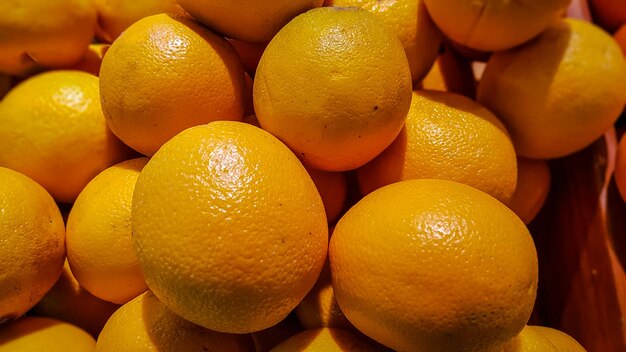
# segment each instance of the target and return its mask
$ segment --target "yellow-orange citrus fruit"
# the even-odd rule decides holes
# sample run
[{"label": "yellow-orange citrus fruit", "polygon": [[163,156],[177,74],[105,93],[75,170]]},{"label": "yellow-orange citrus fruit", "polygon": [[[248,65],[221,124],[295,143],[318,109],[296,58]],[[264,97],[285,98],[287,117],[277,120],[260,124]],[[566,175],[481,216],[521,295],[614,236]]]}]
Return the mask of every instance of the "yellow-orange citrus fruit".
[{"label": "yellow-orange citrus fruit", "polygon": [[552,328],[539,326],[527,326],[526,329],[533,330],[539,333],[549,340],[560,352],[586,352],[585,348],[578,343],[574,338],[563,332]]},{"label": "yellow-orange citrus fruit", "polygon": [[324,328],[314,329],[304,331],[292,337],[273,348],[270,352],[341,352],[348,351],[371,352],[385,351],[385,349],[355,333],[340,329]]},{"label": "yellow-orange citrus fruit", "polygon": [[93,37],[96,23],[96,13],[95,8],[91,0],[15,0],[0,2],[0,50],[0,72],[16,75],[25,75],[39,69],[66,67],[78,61],[86,50]]},{"label": "yellow-orange citrus fruit", "polygon": [[319,192],[323,202],[328,222],[333,223],[339,216],[343,210],[346,203],[347,195],[347,181],[344,173],[323,171],[313,169],[309,168],[308,171]]},{"label": "yellow-orange citrus fruit", "polygon": [[250,335],[231,335],[208,330],[187,321],[172,312],[157,299],[152,292],[148,291],[125,304],[114,313],[104,327],[98,338],[95,351],[98,352],[139,351],[203,351],[238,352],[253,352],[254,348]]},{"label": "yellow-orange citrus fruit", "polygon": [[615,170],[614,175],[616,184],[621,196],[624,201],[626,201],[626,139],[623,135],[619,143],[615,165]]},{"label": "yellow-orange citrus fruit", "polygon": [[90,44],[87,50],[81,59],[70,68],[72,70],[77,70],[93,74],[94,75],[99,76],[99,72],[101,67],[102,61],[106,52],[110,46],[109,44]]},{"label": "yellow-orange citrus fruit", "polygon": [[571,0],[544,0],[540,1],[530,0],[513,1],[485,0],[470,1],[464,0],[424,0],[429,12],[437,26],[451,39],[469,48],[485,51],[496,51],[510,48],[523,43],[534,37],[540,33],[562,14],[569,4]]},{"label": "yellow-orange citrus fruit", "polygon": [[132,1],[122,0],[94,0],[94,2],[98,17],[96,35],[102,42],[111,43],[124,31],[131,25],[141,19],[153,15],[163,13],[171,13],[184,14],[184,11],[177,5],[176,0],[136,0]]},{"label": "yellow-orange citrus fruit", "polygon": [[623,54],[626,56],[626,23],[619,28],[619,29],[614,35],[614,37],[621,49]]},{"label": "yellow-orange citrus fruit", "polygon": [[391,348],[401,351],[489,351],[499,347],[520,332],[530,316],[536,295],[538,272],[536,251],[530,234],[521,220],[503,204],[489,195],[467,185],[445,180],[423,179],[398,182],[370,193],[349,210],[338,222],[330,242],[330,260],[333,289],[339,306],[350,322],[366,335]]},{"label": "yellow-orange citrus fruit", "polygon": [[31,311],[35,314],[39,316],[49,317],[73,324],[83,329],[92,335],[97,336],[108,319],[120,306],[100,299],[94,296],[84,289],[80,285],[73,275],[67,261],[65,262],[61,276],[52,288]]},{"label": "yellow-orange citrus fruit", "polygon": [[282,342],[304,330],[297,319],[294,314],[289,314],[287,317],[277,324],[267,329],[252,333],[252,337],[255,346],[256,352],[267,352]]},{"label": "yellow-orange citrus fruit", "polygon": [[303,299],[295,310],[295,312],[300,322],[305,329],[312,329],[326,327],[335,328],[339,328],[347,330],[353,330],[354,328],[341,311],[336,301],[331,281],[330,270],[329,264],[327,260],[314,287],[309,292],[305,298]]},{"label": "yellow-orange citrus fruit", "polygon": [[435,61],[442,43],[442,35],[434,24],[427,11],[422,0],[407,0],[403,1],[391,0],[329,0],[325,5],[345,7],[353,6],[360,7],[374,14],[387,25],[399,38],[404,48],[410,67],[412,79],[414,83],[421,81]]},{"label": "yellow-orange citrus fruit", "polygon": [[54,284],[60,275],[65,257],[65,233],[64,224],[59,209],[50,195],[39,185],[24,175],[9,169],[0,167],[0,232],[2,236],[0,253],[0,323],[19,317],[36,304]]},{"label": "yellow-orange citrus fruit", "polygon": [[268,45],[258,66],[254,84],[254,105],[256,114],[262,127],[286,143],[305,163],[317,169],[329,171],[344,171],[359,167],[372,159],[391,143],[401,130],[410,104],[411,94],[411,79],[407,59],[399,39],[375,16],[367,11],[357,8],[324,7],[315,9],[297,17],[284,27]]},{"label": "yellow-orange citrus fruit", "polygon": [[430,90],[446,91],[463,95],[473,99],[475,96],[475,88],[476,84],[470,60],[465,59],[458,53],[447,47],[444,52],[440,55],[431,69],[421,82],[421,89]]},{"label": "yellow-orange citrus fruit", "polygon": [[620,27],[622,24],[626,23],[626,7],[624,4],[623,0],[590,0],[589,4],[591,8],[594,21],[598,23],[609,31],[613,31]]},{"label": "yellow-orange citrus fruit", "polygon": [[506,344],[504,348],[501,349],[497,352],[569,352],[569,350],[559,348],[555,345],[546,337],[538,331],[527,325],[519,334]]},{"label": "yellow-orange citrus fruit", "polygon": [[88,333],[73,325],[54,319],[39,317],[25,317],[0,328],[0,352],[92,352],[95,345],[95,340]]},{"label": "yellow-orange citrus fruit", "polygon": [[626,101],[626,63],[618,45],[609,35],[597,27],[581,20],[567,19],[554,24],[534,40],[510,50],[493,53],[478,87],[478,101],[495,113],[507,127],[519,155],[526,157],[541,159],[561,157],[582,149],[602,135],[618,118]]},{"label": "yellow-orange citrus fruit", "polygon": [[539,160],[520,157],[517,164],[517,186],[512,196],[506,204],[518,215],[525,224],[529,224],[541,209],[548,195],[551,179],[549,165],[545,160]]},{"label": "yellow-orange citrus fruit", "polygon": [[32,77],[21,83],[9,92],[0,105],[0,165],[19,171],[30,177],[43,186],[59,202],[72,202],[84,187],[95,175],[109,166],[125,159],[130,151],[111,133],[107,126],[99,102],[98,78],[90,74],[77,71],[52,71]]},{"label": "yellow-orange citrus fruit", "polygon": [[517,177],[516,156],[512,143],[502,123],[487,109],[466,97],[452,93],[420,90],[414,92],[405,128],[391,146],[371,162],[358,170],[359,187],[364,195],[385,185],[402,180],[430,178],[445,179],[464,183],[479,189],[504,202],[508,200],[515,190]]},{"label": "yellow-orange citrus fruit", "polygon": [[79,195],[71,210],[67,223],[66,238],[67,256],[72,272],[82,287],[98,298],[118,304],[124,304],[148,289],[132,245],[131,220],[131,203],[136,182],[142,169],[148,161],[148,158],[137,158],[120,163],[105,170],[96,176]]},{"label": "yellow-orange citrus fruit", "polygon": [[179,5],[192,16],[209,27],[230,38],[253,42],[269,42],[276,33],[293,18],[302,13],[322,5],[323,0],[274,0],[268,1],[246,0],[235,1],[225,0],[177,0]]},{"label": "yellow-orange citrus fruit", "polygon": [[102,63],[100,80],[102,106],[109,126],[120,139],[136,150],[147,155],[153,155],[162,144],[186,128],[216,120],[241,120],[244,112],[245,81],[243,68],[236,52],[227,41],[186,17],[167,14],[159,14],[141,19],[129,27],[111,46]]},{"label": "yellow-orange citrus fruit", "polygon": [[323,266],[328,244],[327,223],[321,198],[306,170],[291,151],[277,139],[261,129],[241,122],[220,121],[191,128],[179,134],[163,146],[146,165],[138,180],[133,198],[132,213],[133,240],[148,286],[165,305],[184,318],[212,330],[234,333],[246,333],[266,329],[284,319],[297,305],[313,286]]}]

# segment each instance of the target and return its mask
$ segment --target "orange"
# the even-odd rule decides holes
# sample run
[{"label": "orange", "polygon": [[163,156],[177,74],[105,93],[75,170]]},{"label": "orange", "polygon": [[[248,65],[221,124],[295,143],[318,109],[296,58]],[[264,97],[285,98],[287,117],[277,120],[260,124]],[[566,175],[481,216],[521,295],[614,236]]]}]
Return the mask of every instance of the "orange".
[{"label": "orange", "polygon": [[0,331],[0,352],[65,352],[69,351],[76,352],[92,352],[95,345],[94,339],[86,332],[70,324],[54,319],[38,317],[25,317],[1,328]]},{"label": "orange", "polygon": [[422,0],[407,0],[403,1],[391,0],[331,0],[326,2],[327,6],[338,6],[342,7],[353,6],[360,7],[373,13],[391,29],[399,38],[404,48],[410,67],[412,79],[414,83],[421,81],[435,61],[441,47],[442,35],[434,24],[427,11]]},{"label": "orange", "polygon": [[64,224],[59,209],[50,195],[39,185],[24,175],[0,166],[0,232],[2,236],[2,244],[0,248],[0,304],[0,323],[19,317],[36,304],[54,284],[61,273],[65,254],[65,233]]},{"label": "orange", "polygon": [[77,71],[51,71],[27,79],[10,91],[0,105],[0,165],[19,171],[32,178],[49,191],[56,201],[69,203],[73,202],[81,190],[95,175],[109,166],[125,159],[130,152],[111,132],[107,127],[99,102],[98,78],[90,74]]},{"label": "orange", "polygon": [[475,96],[475,87],[476,83],[474,77],[472,69],[471,62],[447,47],[442,54],[438,58],[431,69],[421,82],[421,89],[431,90],[446,91],[463,95],[473,99]]},{"label": "orange", "polygon": [[367,11],[357,8],[324,7],[312,10],[295,18],[278,33],[267,47],[258,66],[254,84],[254,105],[256,114],[262,127],[283,141],[310,167],[328,171],[344,171],[359,167],[372,159],[391,143],[401,130],[410,104],[411,82],[409,66],[401,43],[397,37],[382,21]]},{"label": "orange", "polygon": [[75,325],[83,329],[92,335],[97,336],[108,319],[119,306],[109,302],[104,301],[92,295],[82,287],[74,277],[67,261],[65,261],[62,273],[60,278],[52,288],[31,311],[36,315],[58,319]]},{"label": "orange", "polygon": [[465,0],[424,0],[427,8],[434,21],[444,34],[456,42],[473,49],[484,51],[496,51],[510,48],[523,43],[538,35],[553,21],[559,17],[569,4],[571,0],[545,0],[541,1],[531,0],[512,1],[486,0],[469,1]]},{"label": "orange", "polygon": [[321,273],[315,285],[301,302],[295,310],[295,312],[300,322],[305,329],[312,329],[326,327],[335,328],[339,328],[347,330],[355,330],[354,326],[350,323],[340,309],[336,301],[331,281],[329,262],[327,260]]},{"label": "orange", "polygon": [[267,352],[282,342],[304,330],[293,313],[287,316],[287,317],[277,324],[267,329],[252,333],[251,335],[255,345],[256,352]]},{"label": "orange", "polygon": [[243,41],[239,40],[231,39],[229,41],[233,46],[239,55],[241,59],[242,63],[246,70],[246,72],[252,76],[254,76],[257,67],[261,57],[268,43],[256,43]]},{"label": "orange", "polygon": [[307,170],[319,192],[323,202],[328,222],[333,223],[339,216],[342,212],[346,203],[347,195],[347,181],[344,173],[322,171],[309,168]]},{"label": "orange", "polygon": [[539,333],[549,340],[553,345],[557,347],[559,351],[572,352],[586,352],[585,348],[578,343],[575,339],[565,333],[555,329],[547,327],[537,326],[527,326],[526,329],[529,330],[533,330],[538,333]]},{"label": "orange", "polygon": [[623,0],[590,0],[589,4],[591,8],[594,21],[598,23],[609,31],[613,31],[620,27],[620,25],[626,23],[626,7]]},{"label": "orange", "polygon": [[618,31],[614,34],[614,37],[621,49],[623,54],[626,56],[626,24],[620,27]]},{"label": "orange", "polygon": [[101,67],[102,61],[106,52],[110,46],[109,44],[90,44],[87,51],[79,61],[70,68],[73,70],[77,70],[89,73],[98,76]]},{"label": "orange", "polygon": [[498,200],[470,186],[446,180],[423,179],[398,182],[368,194],[347,212],[337,224],[330,241],[330,260],[333,289],[340,308],[354,326],[371,338],[395,350],[404,351],[493,351],[520,332],[530,316],[536,295],[538,274],[537,257],[532,238],[522,221]]},{"label": "orange", "polygon": [[278,31],[293,18],[306,11],[322,5],[323,0],[273,0],[269,1],[247,0],[234,1],[226,0],[177,0],[181,7],[200,22],[230,38],[253,42],[269,42]]},{"label": "orange", "polygon": [[504,202],[508,200],[515,190],[517,175],[515,151],[504,126],[494,115],[485,108],[466,97],[451,93],[432,91],[415,91],[413,97],[405,128],[393,144],[371,162],[357,171],[360,189],[364,195],[385,185],[402,180],[429,178],[445,179],[464,183],[479,189]]},{"label": "orange", "polygon": [[179,134],[161,148],[148,163],[139,177],[133,198],[132,213],[133,240],[148,286],[163,303],[185,319],[212,330],[233,333],[248,333],[271,327],[286,317],[312,288],[323,266],[328,244],[327,223],[321,198],[306,170],[290,150],[267,132],[246,123],[224,121],[191,128]]},{"label": "orange", "polygon": [[354,333],[339,329],[320,328],[318,329],[307,330],[296,335],[283,342],[269,352],[334,352],[353,351],[366,352],[385,351],[385,349]]},{"label": "orange", "polygon": [[530,326],[526,326],[517,336],[507,343],[505,347],[497,352],[566,352],[564,351],[570,352],[570,349],[562,349],[555,345],[545,336],[539,331]]},{"label": "orange", "polygon": [[624,201],[626,201],[626,139],[623,135],[619,143],[618,148],[615,165],[615,170],[614,175],[616,184],[621,196]]},{"label": "orange", "polygon": [[241,120],[244,112],[245,81],[243,68],[236,52],[227,41],[188,18],[176,15],[160,14],[142,19],[130,26],[112,45],[102,63],[100,78],[102,106],[109,126],[120,139],[139,152],[148,155],[154,154],[162,144],[186,128],[216,120]]},{"label": "orange", "polygon": [[108,168],[92,179],[79,195],[71,210],[67,223],[66,238],[67,257],[73,273],[81,286],[98,298],[118,304],[124,304],[147,290],[144,278],[132,245],[131,220],[131,205],[135,184],[143,167],[148,162],[148,158],[139,158],[126,161]]},{"label": "orange", "polygon": [[86,50],[93,37],[96,23],[96,11],[91,0],[15,0],[0,2],[0,50],[0,72],[23,76],[45,68],[55,68],[66,67],[73,64],[79,60]]},{"label": "orange", "polygon": [[191,323],[181,318],[169,310],[156,298],[152,292],[148,291],[124,305],[114,313],[104,327],[98,338],[95,352],[142,351],[212,351],[235,352],[253,352],[254,348],[249,335],[230,335],[207,330]]},{"label": "orange", "polygon": [[549,192],[551,179],[549,166],[547,162],[543,160],[528,159],[521,157],[517,159],[517,168],[518,172],[516,189],[509,201],[506,203],[521,219],[525,224],[529,224],[535,217],[542,207],[545,202]]},{"label": "orange", "polygon": [[510,50],[494,53],[490,59],[478,87],[478,101],[495,113],[507,127],[519,155],[530,158],[542,159],[562,157],[584,148],[603,134],[618,118],[626,101],[626,63],[618,45],[609,35],[597,27],[581,20],[567,19],[556,23],[531,42]]},{"label": "orange", "polygon": [[177,5],[176,0],[141,0],[137,1],[115,0],[94,0],[94,4],[98,15],[98,25],[96,29],[96,35],[102,42],[111,43],[124,31],[131,25],[142,18],[152,15],[163,13],[171,13],[184,14],[184,11]]}]

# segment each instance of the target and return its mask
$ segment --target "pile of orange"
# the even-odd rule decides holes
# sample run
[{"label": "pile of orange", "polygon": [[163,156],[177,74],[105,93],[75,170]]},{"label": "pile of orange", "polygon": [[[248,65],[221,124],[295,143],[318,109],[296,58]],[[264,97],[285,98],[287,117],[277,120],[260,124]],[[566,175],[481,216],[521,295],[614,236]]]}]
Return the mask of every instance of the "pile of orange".
[{"label": "pile of orange", "polygon": [[[19,0],[0,3],[0,291],[0,351],[383,351],[458,352],[585,351],[584,347],[560,330],[528,325],[537,295],[539,259],[527,225],[541,209],[550,189],[549,161],[583,150],[614,125],[626,102],[626,63],[618,42],[626,43],[626,28],[617,32],[616,39],[594,24],[564,17],[570,1],[355,0],[239,1],[144,0],[133,2],[115,0]],[[623,141],[618,159],[616,181],[626,197],[626,145]],[[472,66],[470,57],[489,57],[484,72]],[[604,20],[614,31],[619,14],[608,11]]]}]

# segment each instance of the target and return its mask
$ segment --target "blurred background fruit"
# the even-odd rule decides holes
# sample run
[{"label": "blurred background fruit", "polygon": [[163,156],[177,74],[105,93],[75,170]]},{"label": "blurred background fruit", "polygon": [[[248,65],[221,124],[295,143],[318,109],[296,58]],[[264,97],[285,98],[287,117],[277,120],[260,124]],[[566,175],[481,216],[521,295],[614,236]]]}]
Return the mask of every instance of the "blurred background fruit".
[{"label": "blurred background fruit", "polygon": [[77,70],[93,74],[94,75],[99,76],[99,73],[104,56],[107,51],[111,46],[108,44],[90,44],[87,50],[79,61],[73,65],[70,69]]},{"label": "blurred background fruit", "polygon": [[351,351],[374,352],[382,352],[387,350],[385,348],[353,332],[332,328],[322,328],[318,329],[307,330],[300,333],[283,342],[269,352],[314,352],[319,351],[332,352]]},{"label": "blurred background fruit", "polygon": [[84,331],[73,325],[54,319],[39,317],[25,317],[0,328],[0,352],[65,352],[69,351],[78,352],[92,352],[95,346],[95,342],[94,338]]},{"label": "blurred background fruit", "polygon": [[549,165],[545,160],[539,160],[520,157],[517,160],[517,184],[513,194],[506,204],[516,213],[525,224],[529,224],[541,209],[548,195],[551,181]]}]

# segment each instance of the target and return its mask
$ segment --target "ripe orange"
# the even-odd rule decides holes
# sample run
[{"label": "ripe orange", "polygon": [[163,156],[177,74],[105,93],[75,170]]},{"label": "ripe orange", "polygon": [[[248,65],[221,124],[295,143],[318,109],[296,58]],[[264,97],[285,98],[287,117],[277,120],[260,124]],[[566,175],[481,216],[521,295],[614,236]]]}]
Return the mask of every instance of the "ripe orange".
[{"label": "ripe orange", "polygon": [[444,52],[440,55],[431,69],[421,82],[420,89],[431,90],[446,91],[463,95],[473,99],[475,96],[475,88],[476,84],[470,60],[465,59],[461,55],[450,49],[446,48]]},{"label": "ripe orange", "polygon": [[506,344],[506,346],[497,352],[560,352],[562,351],[573,352],[577,350],[562,349],[553,344],[549,339],[537,330],[530,326],[526,326],[519,334]]},{"label": "ripe orange", "polygon": [[380,352],[385,351],[385,349],[353,332],[351,332],[340,329],[321,328],[317,329],[307,330],[296,335],[283,342],[269,352],[341,352],[348,351],[371,352]]},{"label": "ripe orange", "polygon": [[368,336],[393,349],[403,351],[489,351],[502,345],[521,331],[530,316],[536,295],[538,270],[536,251],[530,234],[519,218],[503,204],[487,194],[466,185],[446,180],[423,179],[398,182],[368,194],[347,212],[338,223],[330,241],[330,260],[332,281],[336,299],[343,312],[353,325]]},{"label": "ripe orange", "polygon": [[136,0],[132,1],[122,0],[94,0],[94,4],[97,11],[98,17],[96,35],[102,42],[111,43],[124,31],[132,24],[145,17],[162,13],[174,13],[183,15],[184,11],[177,5],[176,0]]},{"label": "ripe orange", "polygon": [[517,185],[515,191],[510,199],[506,204],[518,215],[525,224],[529,224],[541,209],[549,193],[551,179],[549,166],[547,162],[543,160],[528,159],[519,157],[517,167],[518,172]]},{"label": "ripe orange", "polygon": [[363,194],[369,193],[385,185],[402,180],[430,178],[444,179],[464,183],[479,189],[504,202],[508,200],[515,190],[517,175],[515,150],[505,128],[497,118],[485,108],[466,97],[452,93],[432,91],[415,91],[413,97],[405,128],[391,146],[371,162],[361,168],[357,172],[360,188]]},{"label": "ripe orange", "polygon": [[403,1],[391,0],[330,0],[325,3],[326,6],[335,6],[344,7],[353,6],[360,7],[373,13],[397,35],[403,45],[409,64],[413,82],[417,83],[423,79],[437,58],[442,41],[442,36],[430,17],[422,0],[407,0]]},{"label": "ripe orange", "polygon": [[62,217],[58,208],[51,196],[39,185],[24,175],[9,169],[0,167],[0,231],[2,238],[0,249],[0,311],[0,324],[19,317],[35,305],[56,282],[61,272],[65,255],[65,231]]},{"label": "ripe orange", "polygon": [[10,91],[0,105],[0,166],[4,166],[23,173],[42,185],[58,202],[72,203],[85,185],[98,173],[108,167],[128,157],[129,151],[111,132],[107,127],[99,102],[98,78],[90,74],[77,71],[51,71],[27,79]]},{"label": "ripe orange", "polygon": [[94,338],[84,331],[70,324],[54,319],[38,317],[25,317],[0,328],[0,352],[65,352],[69,351],[76,352],[92,352],[95,345]]},{"label": "ripe orange", "polygon": [[553,21],[559,17],[569,4],[570,0],[551,0],[533,1],[527,0],[517,1],[483,0],[472,1],[462,0],[424,0],[429,12],[437,26],[451,39],[469,48],[485,51],[495,51],[507,49],[523,43],[542,32]]},{"label": "ripe orange", "polygon": [[307,170],[319,192],[323,202],[328,222],[330,223],[334,223],[342,212],[346,203],[347,195],[347,181],[344,173],[322,171],[309,168]]},{"label": "ripe orange", "polygon": [[23,76],[45,68],[55,68],[66,67],[73,64],[79,60],[86,50],[93,37],[96,23],[96,12],[92,0],[14,0],[12,1],[0,1],[0,53],[0,72]]},{"label": "ripe orange", "polygon": [[241,59],[242,63],[245,68],[247,73],[254,77],[258,64],[265,49],[268,43],[256,43],[243,41],[239,40],[231,39],[229,41],[233,46],[239,55]]},{"label": "ripe orange", "polygon": [[258,66],[254,84],[254,107],[261,126],[287,144],[305,163],[314,168],[329,171],[343,171],[356,168],[371,160],[392,142],[402,128],[410,104],[411,82],[409,66],[401,43],[394,33],[372,14],[359,8],[324,7],[312,10],[295,18],[279,32],[269,44]]},{"label": "ripe orange", "polygon": [[133,198],[132,213],[133,240],[148,286],[165,305],[184,318],[212,330],[234,333],[248,333],[268,328],[286,317],[313,286],[323,266],[328,244],[327,223],[321,198],[306,170],[290,150],[267,132],[246,123],[221,121],[191,128],[179,134],[161,148],[148,163],[139,177]]},{"label": "ripe orange", "polygon": [[585,348],[578,343],[575,339],[565,333],[555,329],[547,327],[537,326],[527,326],[526,329],[533,330],[538,333],[542,335],[561,351],[572,352],[586,352]]},{"label": "ripe orange", "polygon": [[591,8],[594,21],[598,23],[609,31],[613,31],[626,22],[626,7],[623,0],[590,0],[589,4]]},{"label": "ripe orange", "polygon": [[188,18],[169,14],[159,14],[142,19],[131,26],[113,43],[102,63],[100,81],[102,106],[110,128],[122,141],[143,154],[152,155],[169,139],[186,128],[216,120],[241,120],[244,112],[245,81],[243,68],[237,53],[227,41]]},{"label": "ripe orange", "polygon": [[127,303],[115,312],[106,324],[100,334],[94,352],[142,351],[212,351],[235,352],[253,352],[254,348],[250,335],[233,335],[220,333],[202,328],[187,321],[172,312],[157,299],[152,292],[148,291]]},{"label": "ripe orange", "polygon": [[66,240],[67,256],[72,272],[82,287],[98,298],[118,304],[124,304],[147,290],[144,278],[132,245],[131,220],[131,205],[135,184],[143,167],[148,162],[148,158],[137,158],[117,164],[105,170],[92,179],[79,195],[71,210],[67,223]]},{"label": "ripe orange", "polygon": [[491,57],[478,87],[478,101],[495,113],[507,127],[519,155],[530,158],[543,159],[561,157],[582,149],[598,138],[613,124],[620,114],[626,101],[626,63],[618,45],[609,35],[594,25],[579,20],[567,19],[556,23],[531,42],[510,50],[494,53]]},{"label": "ripe orange", "polygon": [[273,0],[269,1],[247,0],[232,1],[228,0],[177,0],[182,8],[195,18],[209,27],[230,38],[252,42],[269,42],[276,33],[293,18],[306,11],[322,5],[323,0]]},{"label": "ripe orange", "polygon": [[84,289],[80,285],[73,275],[67,261],[65,261],[61,276],[52,288],[31,311],[35,314],[39,316],[49,317],[73,324],[94,336],[98,336],[104,325],[109,318],[119,307],[118,305],[104,301],[94,296]]},{"label": "ripe orange", "polygon": [[69,69],[77,70],[93,74],[94,75],[99,76],[99,72],[101,67],[102,61],[106,52],[110,46],[109,44],[90,44],[88,49],[80,60]]}]

